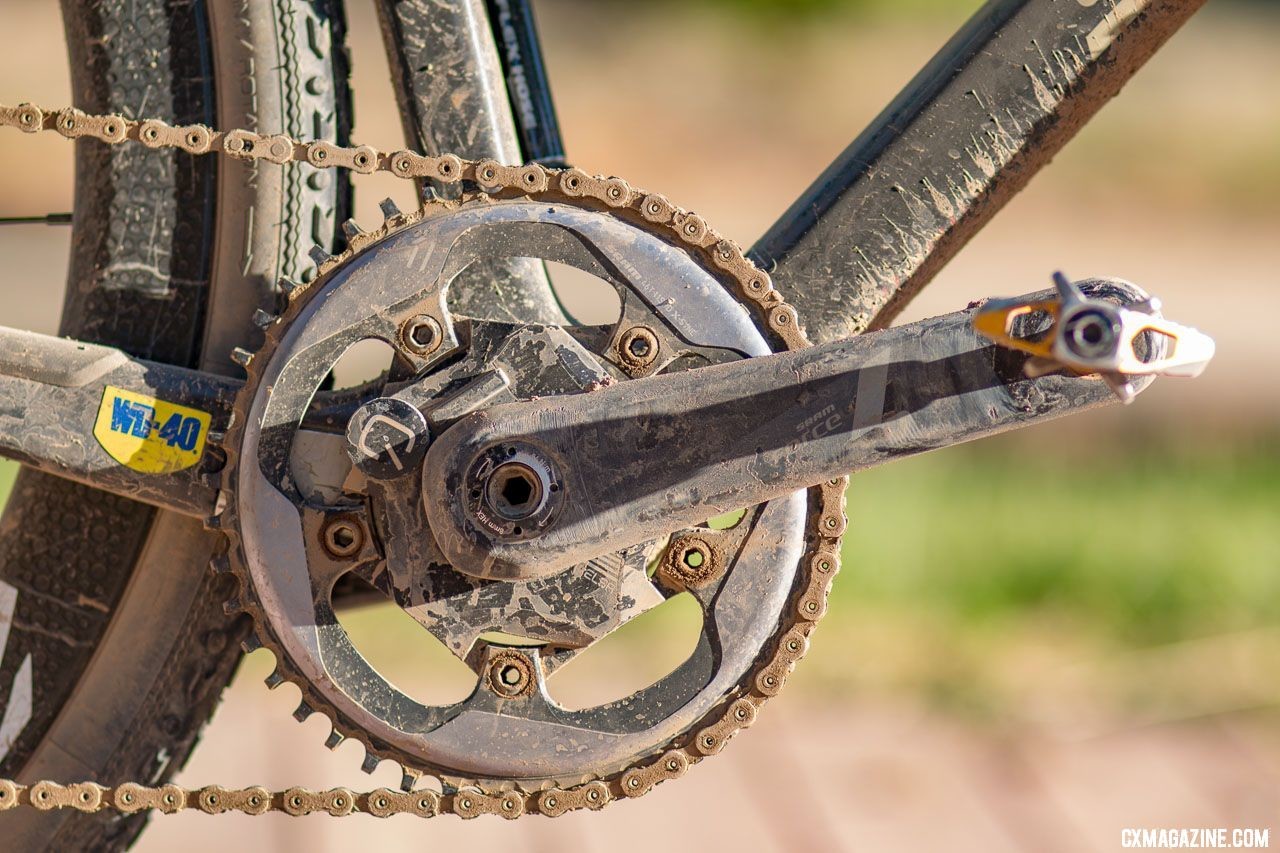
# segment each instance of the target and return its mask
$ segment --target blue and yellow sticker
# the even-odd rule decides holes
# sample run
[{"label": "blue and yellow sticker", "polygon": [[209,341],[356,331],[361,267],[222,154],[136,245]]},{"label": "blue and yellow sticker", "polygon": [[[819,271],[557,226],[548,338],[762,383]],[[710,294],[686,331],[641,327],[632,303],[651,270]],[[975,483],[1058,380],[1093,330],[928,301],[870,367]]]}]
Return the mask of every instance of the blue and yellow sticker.
[{"label": "blue and yellow sticker", "polygon": [[212,416],[202,411],[108,385],[104,391],[94,428],[94,436],[106,452],[118,462],[135,471],[153,474],[167,474],[194,466],[201,459]]}]

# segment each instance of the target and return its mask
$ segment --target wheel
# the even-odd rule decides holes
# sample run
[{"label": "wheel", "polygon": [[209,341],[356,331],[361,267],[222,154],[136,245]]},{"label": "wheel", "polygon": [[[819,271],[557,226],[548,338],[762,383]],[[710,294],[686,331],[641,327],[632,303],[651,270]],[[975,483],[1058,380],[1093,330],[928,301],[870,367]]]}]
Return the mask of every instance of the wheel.
[{"label": "wheel", "polygon": [[[7,727],[0,739],[0,775],[27,778],[165,779],[183,764],[239,658],[243,623],[226,619],[226,589],[206,571],[216,539],[195,522],[33,471],[21,472],[0,524],[0,617],[12,616],[6,643],[0,636],[0,705]],[[345,180],[305,168],[281,169],[87,142],[77,143],[75,212],[69,280],[60,333],[111,344],[150,359],[222,372],[231,368],[226,353],[251,335],[254,307],[273,307],[278,275],[303,278],[313,273],[306,252],[316,242],[331,248],[351,197]],[[234,9],[228,4],[175,4],[154,0],[129,3],[65,0],[63,12],[76,107],[220,127],[259,127],[345,142],[350,121],[342,5],[334,0],[294,0]],[[147,818],[31,811],[6,821],[6,847],[13,849],[118,849],[130,844]]]}]

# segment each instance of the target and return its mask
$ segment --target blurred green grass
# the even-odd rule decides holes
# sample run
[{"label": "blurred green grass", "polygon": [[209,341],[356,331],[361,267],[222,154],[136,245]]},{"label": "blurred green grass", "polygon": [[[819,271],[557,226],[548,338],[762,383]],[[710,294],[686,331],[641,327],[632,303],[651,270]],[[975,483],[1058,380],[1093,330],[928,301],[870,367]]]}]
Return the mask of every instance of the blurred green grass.
[{"label": "blurred green grass", "polygon": [[1269,676],[1280,663],[1280,440],[1232,434],[1218,444],[1202,441],[1180,445],[1172,436],[1101,440],[1112,447],[1094,452],[1022,436],[993,440],[903,461],[855,476],[848,494],[849,529],[827,617],[816,633],[811,652],[795,678],[799,691],[827,700],[870,694],[898,696],[977,719],[1023,720],[1076,703],[1093,713],[1166,719],[1280,705],[1280,685]]},{"label": "blurred green grass", "polygon": [[0,460],[0,506],[3,506],[7,499],[18,471],[19,467],[16,463],[5,460]]},{"label": "blurred green grass", "polygon": [[880,604],[910,607],[976,628],[1008,621],[1047,620],[1076,624],[1120,646],[1165,643],[1218,632],[1277,624],[1275,605],[1280,599],[1280,454],[1276,441],[1234,439],[1218,446],[1178,447],[1157,440],[1144,446],[1115,448],[1091,457],[1074,448],[1060,454],[1052,444],[1033,450],[1029,440],[980,444],[896,463],[855,477],[849,495],[850,530],[844,548],[845,567],[834,593],[833,607],[846,611]]}]

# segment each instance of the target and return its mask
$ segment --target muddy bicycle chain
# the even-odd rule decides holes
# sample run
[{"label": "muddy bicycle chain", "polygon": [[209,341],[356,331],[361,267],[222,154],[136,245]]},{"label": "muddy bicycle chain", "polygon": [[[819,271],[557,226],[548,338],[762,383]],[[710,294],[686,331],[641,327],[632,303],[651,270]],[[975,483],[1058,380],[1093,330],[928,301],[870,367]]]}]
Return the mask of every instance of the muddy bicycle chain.
[{"label": "muddy bicycle chain", "polygon": [[[157,785],[38,782],[28,785],[0,778],[0,812],[24,805],[41,810],[68,808],[88,813],[108,809],[128,814],[146,810],[171,813],[190,808],[208,814],[234,812],[255,815],[276,811],[298,816],[314,813],[433,816],[450,812],[467,819],[488,813],[512,819],[528,813],[556,816],[578,809],[598,810],[613,800],[643,796],[661,782],[681,777],[691,765],[720,752],[732,737],[755,722],[763,705],[781,691],[794,666],[807,651],[811,632],[825,613],[831,583],[840,566],[840,543],[848,522],[844,510],[848,476],[811,488],[809,545],[801,563],[801,575],[789,604],[791,618],[778,628],[775,648],[736,689],[724,710],[670,742],[664,752],[649,755],[619,773],[567,787],[486,791],[474,786],[444,786],[443,791],[378,789],[360,794],[345,788],[315,791],[299,787],[273,792],[262,787],[189,789],[173,784]],[[326,141],[301,142],[284,135],[259,134],[248,130],[216,131],[201,125],[174,126],[157,119],[135,120],[119,115],[91,115],[71,107],[54,112],[25,103],[15,107],[0,105],[0,124],[32,133],[50,129],[69,139],[92,138],[111,145],[133,140],[153,149],[177,149],[194,155],[220,153],[242,160],[264,160],[279,165],[301,161],[317,168],[346,168],[363,175],[382,171],[405,179],[457,184],[467,180],[492,197],[556,198],[639,220],[651,227],[667,228],[679,243],[700,252],[711,265],[735,281],[741,297],[751,304],[788,350],[809,345],[796,312],[735,243],[714,232],[700,216],[671,204],[664,196],[634,189],[622,178],[593,176],[577,168],[553,169],[536,164],[509,167],[494,160],[468,160],[453,154],[422,155],[404,149],[385,153],[369,146],[342,147]],[[379,232],[349,232],[349,249],[316,264],[324,274],[384,235]],[[291,304],[309,287],[303,284],[287,294]],[[419,777],[405,773],[406,784]]]}]

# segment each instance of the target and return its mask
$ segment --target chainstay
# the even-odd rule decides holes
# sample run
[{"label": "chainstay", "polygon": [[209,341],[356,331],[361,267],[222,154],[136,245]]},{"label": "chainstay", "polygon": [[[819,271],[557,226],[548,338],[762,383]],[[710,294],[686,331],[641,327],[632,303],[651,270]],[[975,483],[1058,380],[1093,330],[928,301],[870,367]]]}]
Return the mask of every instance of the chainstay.
[{"label": "chainstay", "polygon": [[[662,782],[682,776],[691,765],[720,752],[732,737],[755,722],[763,705],[781,691],[794,666],[806,653],[812,631],[826,611],[828,593],[840,564],[840,542],[848,523],[844,511],[848,476],[811,488],[809,544],[790,606],[790,619],[775,631],[776,645],[738,688],[738,695],[660,754],[650,754],[618,774],[565,788],[557,786],[530,792],[511,790],[489,792],[470,785],[437,791],[377,789],[361,794],[342,787],[319,792],[299,787],[273,792],[261,787],[188,789],[172,784],[153,786],[130,782],[112,787],[87,781],[67,784],[44,780],[28,785],[0,778],[0,812],[22,806],[45,810],[68,808],[88,813],[109,809],[126,814],[147,810],[170,813],[192,808],[208,814],[234,812],[257,815],[275,811],[297,816],[320,812],[338,816],[361,813],[382,817],[405,813],[425,817],[451,812],[467,819],[490,813],[511,819],[533,812],[553,817],[577,809],[599,809],[614,799],[641,797]],[[736,281],[740,295],[758,311],[768,328],[791,350],[809,345],[796,313],[773,286],[769,276],[745,257],[740,247],[711,229],[701,217],[674,205],[663,196],[634,189],[622,178],[593,176],[580,169],[551,169],[538,164],[511,167],[490,159],[472,161],[449,153],[431,157],[406,150],[383,152],[370,146],[343,147],[324,141],[307,142],[244,130],[216,131],[202,125],[174,126],[156,119],[133,120],[116,114],[92,115],[71,107],[55,111],[26,104],[12,107],[0,104],[0,124],[30,133],[51,130],[69,139],[89,138],[113,145],[133,141],[154,149],[180,150],[195,155],[218,153],[244,160],[258,159],[282,165],[301,161],[318,168],[346,168],[363,175],[382,171],[409,180],[429,179],[452,185],[468,180],[491,195],[558,195],[599,205],[667,229],[677,241],[701,252],[707,261]],[[321,274],[383,235],[353,234],[348,253],[318,262]],[[289,293],[290,303],[308,286],[304,284]],[[418,776],[406,773],[406,783],[416,783]]]}]

